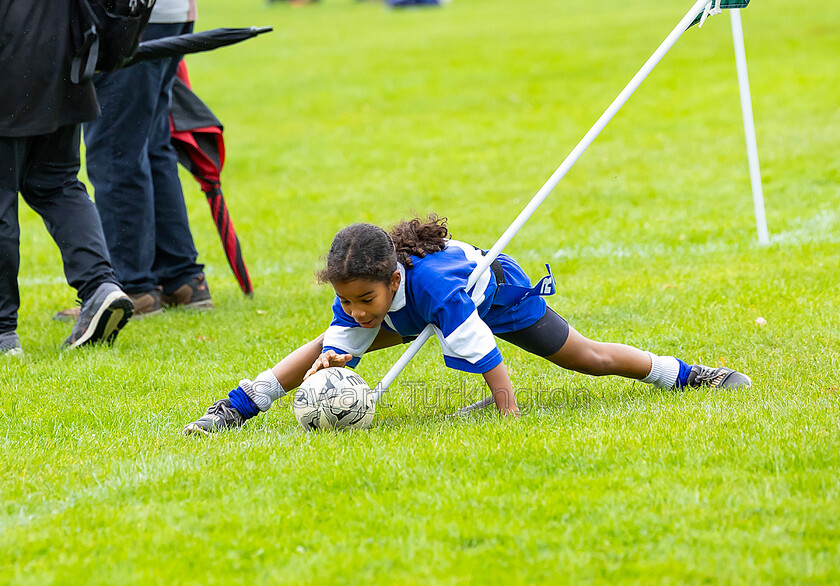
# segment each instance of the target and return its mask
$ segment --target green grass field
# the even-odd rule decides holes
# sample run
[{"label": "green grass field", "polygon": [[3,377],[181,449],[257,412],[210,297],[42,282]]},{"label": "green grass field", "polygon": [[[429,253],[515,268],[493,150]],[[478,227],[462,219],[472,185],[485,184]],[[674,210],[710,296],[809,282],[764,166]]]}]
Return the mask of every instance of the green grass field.
[{"label": "green grass field", "polygon": [[[228,269],[199,185],[183,174],[194,234],[218,309],[207,316],[178,311],[128,325],[114,347],[59,351],[69,327],[49,318],[74,300],[55,248],[37,215],[22,209],[20,335],[26,356],[0,359],[0,583],[215,583],[837,583],[840,579],[840,330],[838,276],[840,245],[840,126],[837,1],[755,0],[743,14],[771,245],[757,245],[728,15],[719,16],[685,35],[507,249],[536,278],[550,261],[560,288],[549,303],[586,336],[745,371],[755,386],[742,392],[661,391],[617,378],[595,378],[564,372],[503,342],[501,348],[527,413],[518,421],[502,421],[490,411],[455,420],[448,414],[482,394],[483,380],[445,369],[436,341],[427,345],[393,385],[368,432],[303,434],[286,399],[242,429],[201,440],[181,436],[181,429],[242,379],[254,376],[327,327],[332,293],[312,278],[335,232],[352,221],[389,224],[414,212],[446,214],[455,237],[489,248],[691,5],[690,1],[597,2],[459,0],[441,9],[393,12],[374,2],[328,0],[306,7],[201,0],[199,27],[273,25],[274,34],[188,60],[193,86],[224,123],[228,156],[222,182],[257,292],[252,300],[242,297]],[[396,348],[365,357],[357,371],[374,385],[400,355]]]}]

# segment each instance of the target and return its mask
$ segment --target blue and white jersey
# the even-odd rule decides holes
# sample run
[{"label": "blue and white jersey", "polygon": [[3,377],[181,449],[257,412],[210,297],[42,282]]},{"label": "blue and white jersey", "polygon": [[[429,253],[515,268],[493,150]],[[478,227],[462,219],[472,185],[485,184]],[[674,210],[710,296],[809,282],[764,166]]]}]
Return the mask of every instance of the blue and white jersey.
[{"label": "blue and white jersey", "polygon": [[[457,370],[474,373],[485,373],[503,361],[493,334],[515,331],[531,325],[543,316],[546,310],[545,301],[536,294],[522,297],[531,287],[530,279],[513,259],[504,254],[497,257],[505,276],[500,286],[493,271],[488,268],[470,290],[466,290],[467,280],[482,256],[482,251],[466,243],[449,239],[444,250],[421,258],[412,255],[413,267],[409,269],[398,263],[401,282],[381,327],[405,337],[418,335],[428,324],[432,324],[442,349],[446,365]],[[348,366],[355,366],[376,337],[380,328],[362,328],[344,311],[337,296],[333,304],[333,319],[325,334],[323,349],[354,355]]]}]

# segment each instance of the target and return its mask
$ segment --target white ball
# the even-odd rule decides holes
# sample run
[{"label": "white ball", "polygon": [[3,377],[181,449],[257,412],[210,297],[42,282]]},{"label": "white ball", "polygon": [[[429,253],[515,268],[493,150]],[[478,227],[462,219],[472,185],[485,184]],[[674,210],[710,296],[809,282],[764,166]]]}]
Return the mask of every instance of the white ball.
[{"label": "white ball", "polygon": [[304,380],[296,393],[293,407],[296,418],[305,431],[335,429],[365,429],[369,427],[375,414],[375,406],[370,388],[361,377],[349,368],[330,367],[318,371]]}]

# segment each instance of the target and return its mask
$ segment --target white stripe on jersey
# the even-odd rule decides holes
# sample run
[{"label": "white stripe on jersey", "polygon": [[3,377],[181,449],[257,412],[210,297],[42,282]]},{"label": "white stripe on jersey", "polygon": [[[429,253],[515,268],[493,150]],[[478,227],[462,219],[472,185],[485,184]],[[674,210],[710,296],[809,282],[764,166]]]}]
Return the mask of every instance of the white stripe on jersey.
[{"label": "white stripe on jersey", "polygon": [[330,325],[326,331],[323,344],[329,346],[340,348],[346,352],[356,357],[362,356],[372,343],[381,328],[369,328],[336,326]]},{"label": "white stripe on jersey", "polygon": [[490,329],[479,316],[475,309],[470,316],[456,329],[449,336],[444,337],[442,332],[438,327],[434,328],[444,355],[463,359],[473,364],[478,362],[496,348],[496,341]]},{"label": "white stripe on jersey", "polygon": [[[472,291],[468,293],[477,307],[481,305],[485,299],[485,293],[491,278],[492,270],[488,267],[476,283]],[[467,260],[477,265],[484,256],[481,251],[471,245],[455,240],[449,240],[446,247],[453,246],[462,250],[466,256]]]}]

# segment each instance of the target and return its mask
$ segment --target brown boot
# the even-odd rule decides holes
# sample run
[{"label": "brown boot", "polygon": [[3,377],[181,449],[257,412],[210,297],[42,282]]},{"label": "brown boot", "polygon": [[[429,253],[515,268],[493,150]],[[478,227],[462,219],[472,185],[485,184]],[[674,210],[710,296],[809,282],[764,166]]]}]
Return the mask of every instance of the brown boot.
[{"label": "brown boot", "polygon": [[200,274],[193,277],[187,284],[183,285],[170,294],[163,294],[162,298],[162,302],[165,307],[183,307],[189,309],[203,311],[207,311],[215,309],[204,274]]},{"label": "brown boot", "polygon": [[68,322],[73,322],[77,321],[80,313],[80,307],[79,305],[60,311],[53,315],[53,319],[57,321]]},{"label": "brown boot", "polygon": [[134,294],[130,293],[128,294],[134,306],[134,315],[132,319],[141,319],[155,315],[161,314],[163,312],[161,299],[163,295],[159,287],[146,292]]}]

